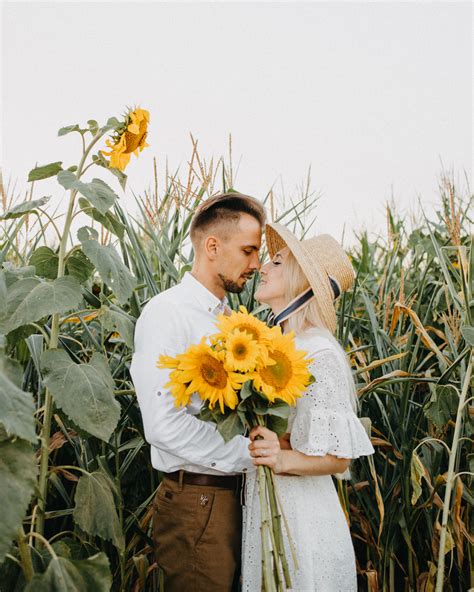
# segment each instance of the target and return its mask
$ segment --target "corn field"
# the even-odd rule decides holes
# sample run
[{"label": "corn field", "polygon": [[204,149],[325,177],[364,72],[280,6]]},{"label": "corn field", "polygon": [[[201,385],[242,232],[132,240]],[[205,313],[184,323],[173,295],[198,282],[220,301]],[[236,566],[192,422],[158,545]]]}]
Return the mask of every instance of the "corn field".
[{"label": "corn field", "polygon": [[[79,133],[84,144],[77,163],[64,169],[61,162],[34,168],[29,177],[31,184],[26,200],[19,200],[10,187],[3,188],[0,224],[0,590],[7,592],[68,590],[85,592],[161,590],[162,580],[154,559],[151,536],[152,500],[161,476],[152,467],[129,369],[135,322],[147,300],[178,282],[194,261],[188,234],[192,215],[200,201],[221,190],[238,189],[229,159],[203,160],[194,141],[187,171],[167,175],[161,191],[156,185],[135,198],[132,215],[119,203],[116,192],[105,181],[90,178],[89,166],[105,171],[107,165],[100,153],[91,154],[116,123],[110,120],[103,128],[91,120],[86,128],[70,125],[58,134]],[[363,417],[370,418],[375,455],[354,462],[351,481],[337,483],[340,499],[350,524],[357,560],[359,590],[387,592],[465,591],[474,586],[472,539],[473,415],[472,380],[474,254],[471,235],[472,198],[468,189],[460,191],[449,174],[441,175],[438,212],[429,219],[423,215],[411,228],[395,209],[387,207],[387,235],[374,239],[361,232],[350,252],[357,275],[355,288],[341,299],[338,310],[338,336],[351,358]],[[270,218],[288,225],[298,236],[312,235],[318,204],[308,184],[291,203],[280,203],[271,191],[263,198]],[[43,179],[56,177],[59,191],[68,191],[67,212],[59,214],[49,206],[47,198],[36,198]],[[267,312],[253,300],[258,277],[240,295],[230,295],[234,309],[243,304],[264,319]],[[126,189],[126,175],[113,169],[111,180]],[[78,232],[70,229],[80,221]]]}]

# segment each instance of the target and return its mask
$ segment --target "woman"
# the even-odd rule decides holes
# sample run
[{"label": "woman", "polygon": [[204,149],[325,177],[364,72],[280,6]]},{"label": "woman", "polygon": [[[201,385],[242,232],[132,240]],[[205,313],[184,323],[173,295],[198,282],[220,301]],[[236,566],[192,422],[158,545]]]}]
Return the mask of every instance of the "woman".
[{"label": "woman", "polygon": [[[327,234],[300,241],[285,227],[272,222],[266,226],[266,238],[271,261],[261,268],[261,283],[255,295],[258,301],[271,307],[275,324],[280,324],[284,333],[294,330],[297,348],[306,351],[313,360],[309,370],[316,379],[292,409],[287,436],[279,440],[274,432],[262,427],[255,428],[250,435],[250,452],[256,465],[267,465],[275,472],[278,491],[299,565],[292,566],[290,543],[286,540],[286,552],[289,559],[293,591],[346,592],[357,590],[355,559],[350,533],[331,475],[347,474],[351,459],[372,454],[374,450],[362,425],[356,415],[357,401],[355,388],[349,364],[343,349],[332,335],[336,329],[335,298],[353,285],[354,273],[350,261],[340,245]],[[261,591],[260,512],[255,472],[247,478],[243,533],[243,590],[249,592]]]}]

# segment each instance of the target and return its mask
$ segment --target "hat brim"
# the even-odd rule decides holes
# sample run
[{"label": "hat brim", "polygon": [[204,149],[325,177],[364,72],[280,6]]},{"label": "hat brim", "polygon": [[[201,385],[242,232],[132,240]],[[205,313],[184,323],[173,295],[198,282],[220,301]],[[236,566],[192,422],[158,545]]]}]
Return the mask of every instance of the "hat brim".
[{"label": "hat brim", "polygon": [[284,226],[278,223],[267,223],[265,228],[266,242],[268,251],[271,258],[279,251],[287,247],[293,255],[300,266],[311,287],[316,298],[316,304],[321,317],[323,321],[329,330],[334,333],[336,328],[337,322],[334,304],[334,296],[330,284],[329,279],[324,269],[315,258],[313,253],[309,253],[304,247],[301,241],[289,230]]}]

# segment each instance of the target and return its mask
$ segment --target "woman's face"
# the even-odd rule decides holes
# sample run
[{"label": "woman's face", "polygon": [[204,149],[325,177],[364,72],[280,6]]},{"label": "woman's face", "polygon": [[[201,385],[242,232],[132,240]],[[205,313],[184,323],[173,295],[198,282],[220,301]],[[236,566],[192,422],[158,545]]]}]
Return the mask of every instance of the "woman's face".
[{"label": "woman's face", "polygon": [[255,294],[255,298],[261,303],[268,304],[274,312],[283,309],[286,304],[285,294],[284,275],[283,271],[286,260],[289,254],[289,249],[286,247],[276,253],[271,261],[265,264],[260,270],[261,280],[258,288]]}]

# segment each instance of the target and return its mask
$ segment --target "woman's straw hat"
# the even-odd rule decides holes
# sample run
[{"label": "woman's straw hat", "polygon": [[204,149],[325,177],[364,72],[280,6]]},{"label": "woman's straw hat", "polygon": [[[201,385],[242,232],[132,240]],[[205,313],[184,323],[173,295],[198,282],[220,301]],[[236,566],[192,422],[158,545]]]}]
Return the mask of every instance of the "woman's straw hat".
[{"label": "woman's straw hat", "polygon": [[280,250],[287,246],[300,266],[310,285],[316,298],[316,302],[322,319],[328,329],[334,333],[336,328],[336,317],[334,301],[339,294],[346,291],[353,285],[355,277],[354,270],[349,258],[341,246],[332,236],[325,234],[308,239],[300,240],[289,230],[283,225],[276,223],[266,223],[266,243],[271,258]]}]

